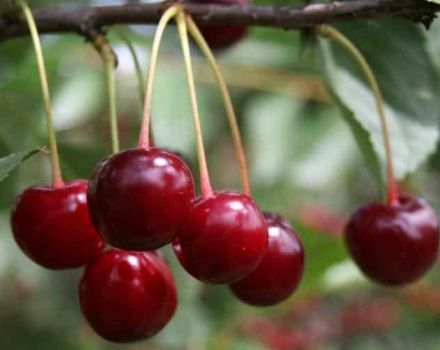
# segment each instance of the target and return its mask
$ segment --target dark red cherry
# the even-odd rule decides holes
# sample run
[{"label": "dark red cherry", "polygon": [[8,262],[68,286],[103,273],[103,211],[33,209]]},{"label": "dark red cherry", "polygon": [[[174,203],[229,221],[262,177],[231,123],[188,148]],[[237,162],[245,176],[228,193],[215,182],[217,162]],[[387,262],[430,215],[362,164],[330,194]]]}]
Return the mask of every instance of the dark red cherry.
[{"label": "dark red cherry", "polygon": [[184,162],[174,154],[158,148],[147,149],[131,149],[120,152],[104,160],[97,166],[89,184],[88,194],[89,208],[92,219],[98,231],[108,243],[117,247],[130,250],[149,250],[158,248],[171,242],[179,225],[187,215],[194,200],[194,186],[192,174]]},{"label": "dark red cherry", "polygon": [[89,216],[87,201],[87,180],[74,180],[56,188],[44,185],[34,186],[27,189],[17,197],[11,213],[11,223],[13,235],[18,245],[28,257],[41,266],[51,269],[63,269],[74,268],[82,266],[99,256],[104,248],[105,244],[95,230]]},{"label": "dark red cherry", "polygon": [[79,288],[80,305],[83,313],[93,329],[102,337],[113,342],[129,342],[152,336],[162,329],[170,320],[175,312],[177,300],[175,283],[170,271],[161,257],[151,252],[132,252],[115,249],[105,252],[102,256],[87,267],[81,280]]},{"label": "dark red cherry", "polygon": [[345,231],[345,240],[350,254],[360,268],[368,277],[377,282],[388,285],[403,285],[414,281],[421,277],[436,261],[439,249],[439,224],[438,219],[434,211],[425,200],[418,198],[400,198],[398,205],[391,206],[381,203],[371,203],[357,209],[351,217]]},{"label": "dark red cherry", "polygon": [[[199,28],[203,36],[209,45],[213,49],[222,49],[227,48],[235,44],[241,40],[247,33],[247,27],[234,25],[222,26],[210,25],[200,25]],[[192,0],[192,2],[199,3],[209,4],[232,5],[246,5],[250,3],[250,0]]]},{"label": "dark red cherry", "polygon": [[244,302],[256,306],[270,306],[281,302],[288,298],[296,289],[302,277],[304,262],[304,253],[301,241],[292,227],[287,220],[276,214],[270,213],[263,213],[268,227],[268,233],[269,243],[267,252],[257,269],[243,279],[229,286],[234,295]]},{"label": "dark red cherry", "polygon": [[185,221],[177,233],[173,248],[183,267],[196,278],[205,282],[217,284],[228,284],[242,278],[252,272],[258,265],[263,258],[267,250],[268,241],[267,226],[262,215],[253,200],[244,194],[223,191],[225,192],[215,192],[210,198],[197,200]]}]

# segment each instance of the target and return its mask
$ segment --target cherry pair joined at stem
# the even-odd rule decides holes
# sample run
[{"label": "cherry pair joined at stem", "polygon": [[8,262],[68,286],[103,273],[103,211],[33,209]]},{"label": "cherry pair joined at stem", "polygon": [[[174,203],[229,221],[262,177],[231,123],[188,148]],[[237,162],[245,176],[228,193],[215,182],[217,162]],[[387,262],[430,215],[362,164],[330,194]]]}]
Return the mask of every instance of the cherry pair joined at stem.
[{"label": "cherry pair joined at stem", "polygon": [[[112,156],[99,164],[91,180],[88,194],[92,218],[99,231],[109,243],[121,248],[135,250],[155,249],[171,242],[180,226],[177,236],[185,243],[181,249],[185,250],[192,244],[182,237],[193,228],[192,223],[199,220],[198,224],[200,235],[204,235],[206,244],[214,247],[217,233],[227,232],[232,222],[235,226],[236,237],[229,235],[231,246],[237,245],[237,253],[245,252],[242,257],[237,255],[235,264],[229,264],[229,271],[211,270],[208,278],[200,277],[215,283],[230,283],[250,273],[262,259],[267,249],[267,227],[255,203],[247,196],[231,192],[219,194],[212,192],[203,149],[202,138],[186,34],[186,28],[181,28],[185,20],[178,22],[188,77],[189,87],[198,142],[199,159],[201,164],[202,192],[202,199],[193,206],[194,192],[192,176],[189,170],[179,158],[163,150],[149,147],[149,135],[148,128],[151,111],[151,92],[159,41],[166,23],[161,20],[154,43],[146,95],[144,120],[139,143],[141,149],[125,151]],[[215,212],[219,218],[214,229],[208,220],[200,219],[195,212],[201,207],[205,210]],[[228,249],[219,250],[217,255],[209,254],[209,246],[206,251],[213,261],[228,259]],[[162,18],[169,19],[178,13],[171,9]],[[230,220],[221,221],[222,217]],[[239,263],[240,258],[246,263]]]}]

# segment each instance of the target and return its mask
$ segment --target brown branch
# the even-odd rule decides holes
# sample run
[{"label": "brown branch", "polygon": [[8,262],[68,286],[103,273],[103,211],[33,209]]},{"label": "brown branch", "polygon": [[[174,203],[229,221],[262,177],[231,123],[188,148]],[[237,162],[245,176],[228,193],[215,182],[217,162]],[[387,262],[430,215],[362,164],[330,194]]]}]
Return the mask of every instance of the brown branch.
[{"label": "brown branch", "polygon": [[[352,20],[361,20],[376,18],[401,18],[422,23],[427,27],[431,23],[440,9],[440,5],[420,0],[355,0],[322,4],[311,4],[300,6],[253,6],[190,4],[186,5],[187,10],[193,17],[198,24],[209,25],[226,25],[263,26],[277,27],[287,29],[303,29],[312,27],[318,24]],[[72,32],[85,36],[89,36],[90,32],[96,32],[107,26],[118,24],[147,24],[156,23],[164,11],[173,2],[165,2],[156,4],[133,4],[116,6],[90,7],[74,9],[51,8],[35,10],[34,13],[40,33],[59,33]],[[0,41],[19,36],[27,35],[28,31],[23,17],[2,15],[0,19]]]}]

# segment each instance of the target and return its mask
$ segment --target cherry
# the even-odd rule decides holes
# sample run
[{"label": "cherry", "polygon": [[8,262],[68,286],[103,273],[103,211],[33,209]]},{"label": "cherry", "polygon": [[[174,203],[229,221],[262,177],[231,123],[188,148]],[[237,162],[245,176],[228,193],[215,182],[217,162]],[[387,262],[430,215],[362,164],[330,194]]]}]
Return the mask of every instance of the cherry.
[{"label": "cherry", "polygon": [[267,250],[268,241],[266,224],[262,215],[253,200],[249,197],[243,194],[227,191],[215,192],[207,198],[197,200],[187,218],[179,229],[173,245],[174,250],[182,265],[190,274],[202,281],[217,284],[227,284],[243,278],[254,270],[263,258]]},{"label": "cherry", "polygon": [[170,320],[175,312],[177,301],[176,287],[171,272],[161,257],[151,252],[133,252],[116,249],[111,249],[87,267],[81,280],[79,288],[80,305],[83,313],[93,329],[102,337],[113,342],[127,342],[141,339],[152,336],[162,329]]},{"label": "cherry", "polygon": [[[233,45],[242,39],[247,33],[247,27],[241,26],[228,26],[202,25],[198,27],[209,46],[213,49],[222,49],[227,48]],[[246,5],[250,3],[250,0],[192,0],[192,2],[199,3],[211,4],[232,5]]]},{"label": "cherry", "polygon": [[397,205],[388,205],[380,203],[371,203],[357,209],[351,217],[345,231],[345,239],[349,252],[362,271],[370,278],[376,282],[388,285],[403,285],[414,281],[423,275],[434,263],[438,255],[439,247],[439,223],[434,211],[425,200],[418,198],[407,197],[400,198]]},{"label": "cherry", "polygon": [[192,174],[184,162],[174,154],[158,148],[134,149],[126,150],[111,156],[98,164],[90,181],[88,192],[89,208],[93,222],[101,235],[112,245],[121,248],[131,250],[144,250],[155,249],[170,243],[174,236],[178,226],[187,215],[194,200],[194,186]]},{"label": "cherry", "polygon": [[89,217],[86,194],[87,190],[87,180],[75,180],[63,184],[59,187],[40,185],[28,188],[17,197],[11,213],[11,223],[13,235],[18,245],[28,257],[41,266],[51,269],[61,269],[74,268],[82,266],[99,256],[104,248],[104,242],[96,232]]},{"label": "cherry", "polygon": [[269,243],[267,252],[257,269],[243,279],[229,286],[234,295],[244,302],[256,306],[270,306],[281,302],[288,298],[294,291],[297,287],[301,279],[304,265],[304,253],[301,241],[289,222],[279,215],[271,213],[263,213],[268,227],[268,233]]}]

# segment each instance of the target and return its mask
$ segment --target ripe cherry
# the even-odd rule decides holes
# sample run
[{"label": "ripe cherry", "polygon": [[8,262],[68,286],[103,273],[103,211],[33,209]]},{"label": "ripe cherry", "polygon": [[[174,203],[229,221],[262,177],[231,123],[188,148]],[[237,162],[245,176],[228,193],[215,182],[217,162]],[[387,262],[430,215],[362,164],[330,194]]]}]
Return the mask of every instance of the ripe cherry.
[{"label": "ripe cherry", "polygon": [[407,197],[399,199],[399,203],[395,205],[388,205],[380,203],[371,203],[361,207],[354,212],[345,230],[345,239],[349,252],[362,271],[370,278],[376,282],[388,285],[403,285],[414,281],[422,276],[434,263],[438,255],[439,247],[439,222],[434,211],[424,199]]},{"label": "ripe cherry", "polygon": [[36,263],[50,269],[63,269],[80,267],[90,262],[101,254],[105,244],[95,230],[90,219],[87,204],[87,180],[75,180],[63,184],[59,187],[55,187],[42,185],[30,187],[18,196],[11,213],[11,224],[14,237],[17,243],[26,255]]},{"label": "ripe cherry", "polygon": [[[227,26],[218,26],[214,25],[210,26],[206,25],[201,25],[203,26],[199,26],[200,31],[210,47],[213,49],[222,49],[227,48],[233,45],[241,40],[247,33],[247,27],[235,25]],[[193,2],[198,3],[210,4],[231,5],[246,5],[250,3],[250,0],[192,0]]]},{"label": "ripe cherry", "polygon": [[208,198],[199,200],[195,203],[186,220],[179,229],[173,246],[176,254],[184,268],[197,279],[205,282],[217,284],[228,284],[243,278],[254,270],[266,254],[268,241],[267,226],[262,215],[254,202],[250,197],[239,193],[223,191],[224,192],[215,192]]},{"label": "ripe cherry", "polygon": [[257,269],[243,279],[229,286],[234,295],[244,302],[256,306],[270,306],[281,302],[288,298],[296,289],[301,279],[304,265],[304,253],[301,241],[289,222],[277,214],[269,213],[263,213],[268,227],[269,246],[266,254]]},{"label": "ripe cherry", "polygon": [[111,249],[87,267],[81,280],[79,288],[80,305],[83,313],[93,329],[102,337],[113,342],[127,342],[141,339],[152,336],[162,329],[171,319],[176,309],[177,297],[175,284],[171,272],[161,257],[151,252],[133,252],[116,249]]},{"label": "ripe cherry", "polygon": [[187,215],[194,200],[194,186],[192,174],[184,162],[174,154],[158,148],[147,149],[131,149],[120,152],[104,160],[97,166],[89,184],[88,194],[89,208],[93,222],[99,232],[107,242],[114,246],[125,249],[137,251],[155,249],[165,245],[171,242],[178,227]]}]

